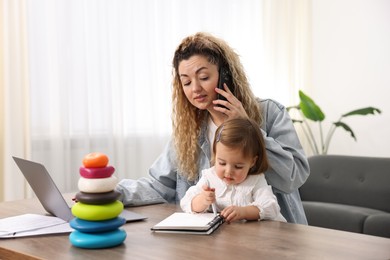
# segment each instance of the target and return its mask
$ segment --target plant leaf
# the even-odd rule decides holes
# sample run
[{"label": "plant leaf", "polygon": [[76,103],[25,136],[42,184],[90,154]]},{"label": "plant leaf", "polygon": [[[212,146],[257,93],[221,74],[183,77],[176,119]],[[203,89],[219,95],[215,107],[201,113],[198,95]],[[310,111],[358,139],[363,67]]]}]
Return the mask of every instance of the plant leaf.
[{"label": "plant leaf", "polygon": [[364,107],[366,108],[362,108],[355,110],[354,110],[342,115],[342,117],[345,117],[355,115],[365,115],[372,114],[374,115],[376,111],[379,115],[381,112],[381,110],[377,108],[373,107]]},{"label": "plant leaf", "polygon": [[301,101],[299,105],[305,117],[313,121],[322,121],[326,118],[319,106],[309,97],[300,90],[299,92],[299,96]]},{"label": "plant leaf", "polygon": [[336,122],[333,124],[337,127],[341,127],[344,128],[348,133],[349,131],[352,137],[353,137],[356,142],[357,140],[354,133],[350,127],[344,123],[340,121],[337,122]]}]

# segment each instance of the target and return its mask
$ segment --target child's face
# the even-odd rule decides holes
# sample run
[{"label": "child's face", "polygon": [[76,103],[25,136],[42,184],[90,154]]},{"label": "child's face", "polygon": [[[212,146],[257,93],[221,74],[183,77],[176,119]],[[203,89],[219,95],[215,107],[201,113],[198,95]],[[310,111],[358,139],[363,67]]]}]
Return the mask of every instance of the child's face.
[{"label": "child's face", "polygon": [[215,167],[217,176],[224,181],[227,185],[234,184],[238,184],[244,181],[246,178],[250,169],[255,163],[257,159],[257,156],[253,157],[245,158],[243,155],[242,149],[238,148],[230,148],[219,142],[216,145]]}]

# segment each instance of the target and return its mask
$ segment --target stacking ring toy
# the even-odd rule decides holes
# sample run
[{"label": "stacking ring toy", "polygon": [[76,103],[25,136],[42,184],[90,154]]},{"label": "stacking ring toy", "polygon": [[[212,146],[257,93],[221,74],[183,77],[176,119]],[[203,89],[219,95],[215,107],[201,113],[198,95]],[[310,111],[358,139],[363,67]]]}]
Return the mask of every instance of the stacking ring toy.
[{"label": "stacking ring toy", "polygon": [[105,166],[107,167],[93,168],[80,167],[79,171],[81,176],[85,178],[107,178],[111,176],[115,171],[115,168],[112,166]]},{"label": "stacking ring toy", "polygon": [[105,167],[108,163],[109,159],[108,158],[105,154],[96,152],[94,153],[90,153],[86,155],[83,159],[83,163],[84,167],[91,168],[96,168]]},{"label": "stacking ring toy", "polygon": [[94,205],[86,204],[79,202],[73,205],[71,211],[74,216],[83,220],[92,221],[99,221],[112,219],[119,216],[122,211],[124,207],[123,203],[118,200],[112,203],[99,205]]},{"label": "stacking ring toy", "polygon": [[107,178],[89,179],[81,177],[79,179],[78,183],[78,187],[79,191],[87,193],[99,193],[108,192],[114,190],[118,181],[116,177],[112,176]]}]

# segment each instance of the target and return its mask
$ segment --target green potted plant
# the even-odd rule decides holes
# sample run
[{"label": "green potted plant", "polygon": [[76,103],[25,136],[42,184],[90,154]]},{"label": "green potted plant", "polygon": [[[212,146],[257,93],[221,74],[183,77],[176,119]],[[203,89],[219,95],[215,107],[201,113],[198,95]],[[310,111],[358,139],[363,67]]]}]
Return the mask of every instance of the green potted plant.
[{"label": "green potted plant", "polygon": [[[325,138],[324,138],[322,122],[324,121],[325,115],[322,111],[320,107],[308,96],[300,90],[299,93],[300,103],[295,106],[286,107],[288,111],[297,110],[299,113],[300,119],[292,119],[294,124],[300,124],[302,128],[304,135],[308,142],[313,153],[317,155],[320,154],[327,154],[331,140],[336,129],[340,127],[349,132],[352,137],[357,140],[355,135],[351,128],[344,122],[342,120],[347,117],[355,115],[365,115],[378,113],[379,115],[382,111],[377,108],[373,107],[366,107],[354,110],[347,113],[341,115],[339,119],[335,122],[333,122],[329,129]],[[318,122],[319,134],[319,142],[315,137],[313,133],[312,127],[307,120],[310,120],[314,122]]]}]

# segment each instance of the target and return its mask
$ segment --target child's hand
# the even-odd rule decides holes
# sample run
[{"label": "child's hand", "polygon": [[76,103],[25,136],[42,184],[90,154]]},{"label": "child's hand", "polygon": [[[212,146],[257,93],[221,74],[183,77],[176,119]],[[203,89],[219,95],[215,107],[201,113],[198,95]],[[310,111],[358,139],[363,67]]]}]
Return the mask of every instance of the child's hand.
[{"label": "child's hand", "polygon": [[234,221],[243,219],[244,217],[243,207],[233,206],[229,206],[222,210],[222,211],[220,214],[224,217],[225,221],[229,223]]},{"label": "child's hand", "polygon": [[192,211],[200,213],[200,212],[204,212],[210,205],[216,201],[215,192],[215,188],[211,188],[206,184],[202,186],[202,191],[192,199],[191,205]]},{"label": "child's hand", "polygon": [[200,194],[201,198],[202,197],[204,204],[205,205],[208,207],[209,206],[216,201],[215,192],[215,188],[211,188],[207,185],[206,184],[202,186],[203,190]]},{"label": "child's hand", "polygon": [[260,212],[258,208],[255,206],[251,205],[249,206],[240,207],[238,206],[229,206],[224,209],[220,214],[224,217],[225,221],[229,223],[238,220],[246,219],[247,220],[258,220],[260,216]]}]

